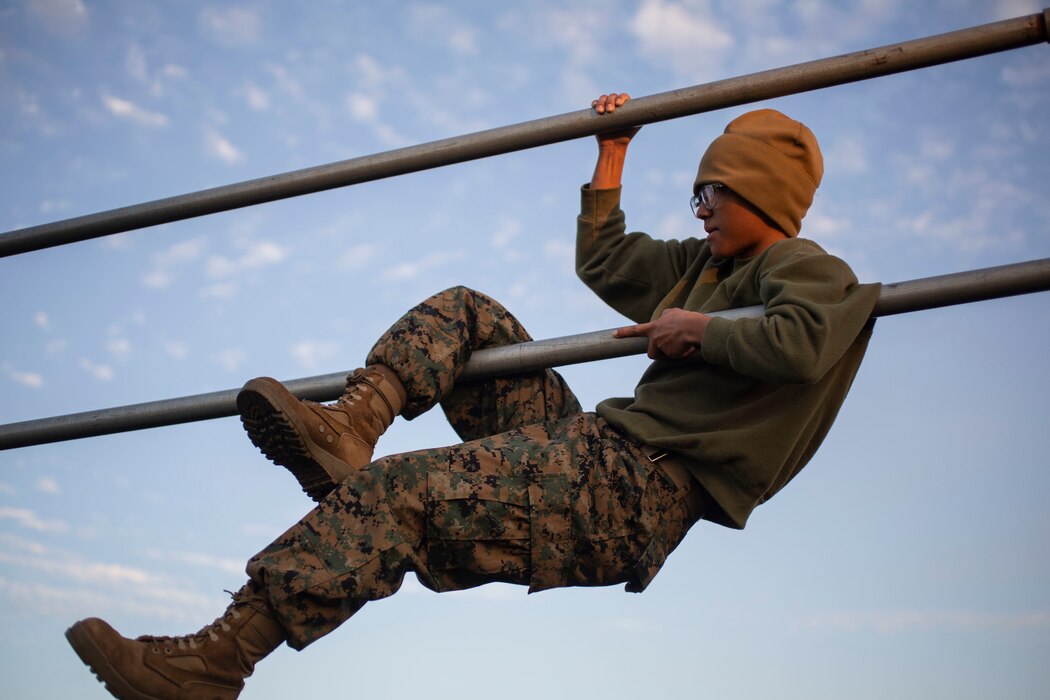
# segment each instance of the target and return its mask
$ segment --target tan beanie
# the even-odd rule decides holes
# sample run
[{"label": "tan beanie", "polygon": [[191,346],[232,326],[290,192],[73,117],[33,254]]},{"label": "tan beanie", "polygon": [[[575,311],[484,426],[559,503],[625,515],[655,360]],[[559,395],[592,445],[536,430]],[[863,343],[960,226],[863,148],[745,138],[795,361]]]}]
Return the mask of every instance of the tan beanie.
[{"label": "tan beanie", "polygon": [[723,133],[713,141],[702,157],[693,191],[701,184],[722,183],[755,206],[789,236],[794,237],[799,233],[802,219],[810,206],[823,174],[823,160],[815,135],[804,125],[771,108],[746,113],[730,122]]}]

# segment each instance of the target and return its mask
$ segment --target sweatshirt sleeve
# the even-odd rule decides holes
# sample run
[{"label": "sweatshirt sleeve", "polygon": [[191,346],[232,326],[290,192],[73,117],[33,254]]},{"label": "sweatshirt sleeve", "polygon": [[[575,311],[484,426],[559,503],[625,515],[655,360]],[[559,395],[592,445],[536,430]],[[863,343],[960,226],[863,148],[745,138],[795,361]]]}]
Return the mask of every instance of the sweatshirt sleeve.
[{"label": "sweatshirt sleeve", "polygon": [[876,284],[860,285],[850,268],[838,258],[802,246],[785,256],[770,255],[758,278],[759,295],[766,308],[765,317],[731,320],[714,317],[707,326],[700,351],[707,362],[728,367],[742,374],[775,384],[807,384],[817,382],[844,354],[868,321],[879,296],[880,286]]},{"label": "sweatshirt sleeve", "polygon": [[678,282],[698,248],[695,241],[659,241],[642,232],[626,233],[625,214],[620,208],[621,188],[597,190],[584,186],[581,190],[581,210],[578,219],[576,246],[576,270],[580,279],[606,303],[636,323],[648,322],[658,305]]}]

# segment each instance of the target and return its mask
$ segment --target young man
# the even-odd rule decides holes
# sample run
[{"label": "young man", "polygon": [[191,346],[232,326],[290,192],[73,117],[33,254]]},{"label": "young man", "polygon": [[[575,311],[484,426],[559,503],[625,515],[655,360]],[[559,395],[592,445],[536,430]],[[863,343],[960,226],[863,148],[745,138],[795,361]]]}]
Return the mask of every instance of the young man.
[{"label": "young man", "polygon": [[[626,233],[619,198],[624,156],[636,129],[598,136],[599,157],[591,184],[583,188],[577,238],[577,273],[600,297],[638,324],[617,330],[617,336],[646,336],[653,361],[630,398],[605,400],[594,412],[583,412],[562,378],[553,370],[462,385],[455,380],[473,350],[530,339],[518,322],[494,300],[462,286],[444,291],[409,311],[377,342],[337,403],[327,406],[299,400],[267,377],[247,382],[237,401],[248,436],[272,460],[288,468],[319,506],[247,563],[248,581],[221,618],[191,636],[126,639],[98,618],[79,621],[66,634],[77,653],[119,698],[236,698],[255,663],[283,642],[299,650],[334,629],[368,602],[394,593],[409,570],[434,591],[461,589],[495,581],[518,583],[537,591],[560,586],[625,584],[628,591],[643,591],[691,526],[700,518],[742,529],[751,511],[785,485],[808,461],[827,432],[850,386],[867,344],[878,287],[859,285],[847,265],[796,235],[823,173],[817,141],[805,126],[769,109],[735,119],[702,157],[691,204],[707,238],[659,242],[642,233]],[[464,443],[371,461],[376,441],[398,414],[410,419],[439,404]],[[731,321],[706,315],[711,311],[758,304],[766,305],[765,317]],[[592,103],[598,114],[615,111],[630,98],[613,93]]]}]

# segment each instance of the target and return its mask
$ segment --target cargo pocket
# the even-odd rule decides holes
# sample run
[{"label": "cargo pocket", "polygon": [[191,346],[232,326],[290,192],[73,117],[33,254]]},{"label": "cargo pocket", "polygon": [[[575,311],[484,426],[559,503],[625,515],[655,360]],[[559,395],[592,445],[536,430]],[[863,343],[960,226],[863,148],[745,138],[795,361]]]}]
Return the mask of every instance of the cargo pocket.
[{"label": "cargo pocket", "polygon": [[462,589],[494,581],[525,582],[529,568],[531,530],[529,482],[525,479],[472,472],[432,472],[428,477],[428,495],[426,531],[428,566],[435,588],[440,591]]},{"label": "cargo pocket", "polygon": [[565,586],[575,565],[571,508],[572,498],[570,480],[564,475],[541,475],[530,486],[531,518],[531,554],[532,568],[529,593]]}]

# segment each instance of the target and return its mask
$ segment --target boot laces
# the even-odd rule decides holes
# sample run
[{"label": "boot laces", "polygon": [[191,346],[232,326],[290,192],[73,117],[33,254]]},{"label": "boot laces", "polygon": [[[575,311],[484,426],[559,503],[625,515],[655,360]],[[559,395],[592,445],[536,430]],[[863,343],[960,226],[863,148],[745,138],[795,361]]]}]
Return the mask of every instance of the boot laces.
[{"label": "boot laces", "polygon": [[242,614],[239,608],[244,607],[251,607],[250,595],[243,590],[237,592],[225,591],[230,595],[233,602],[221,616],[209,624],[194,633],[178,636],[160,636],[146,635],[138,637],[137,641],[152,644],[155,654],[163,645],[165,653],[172,653],[175,648],[182,649],[195,649],[208,641],[217,642],[221,639],[219,634],[224,632],[228,633],[232,628],[230,621],[240,619]]}]

